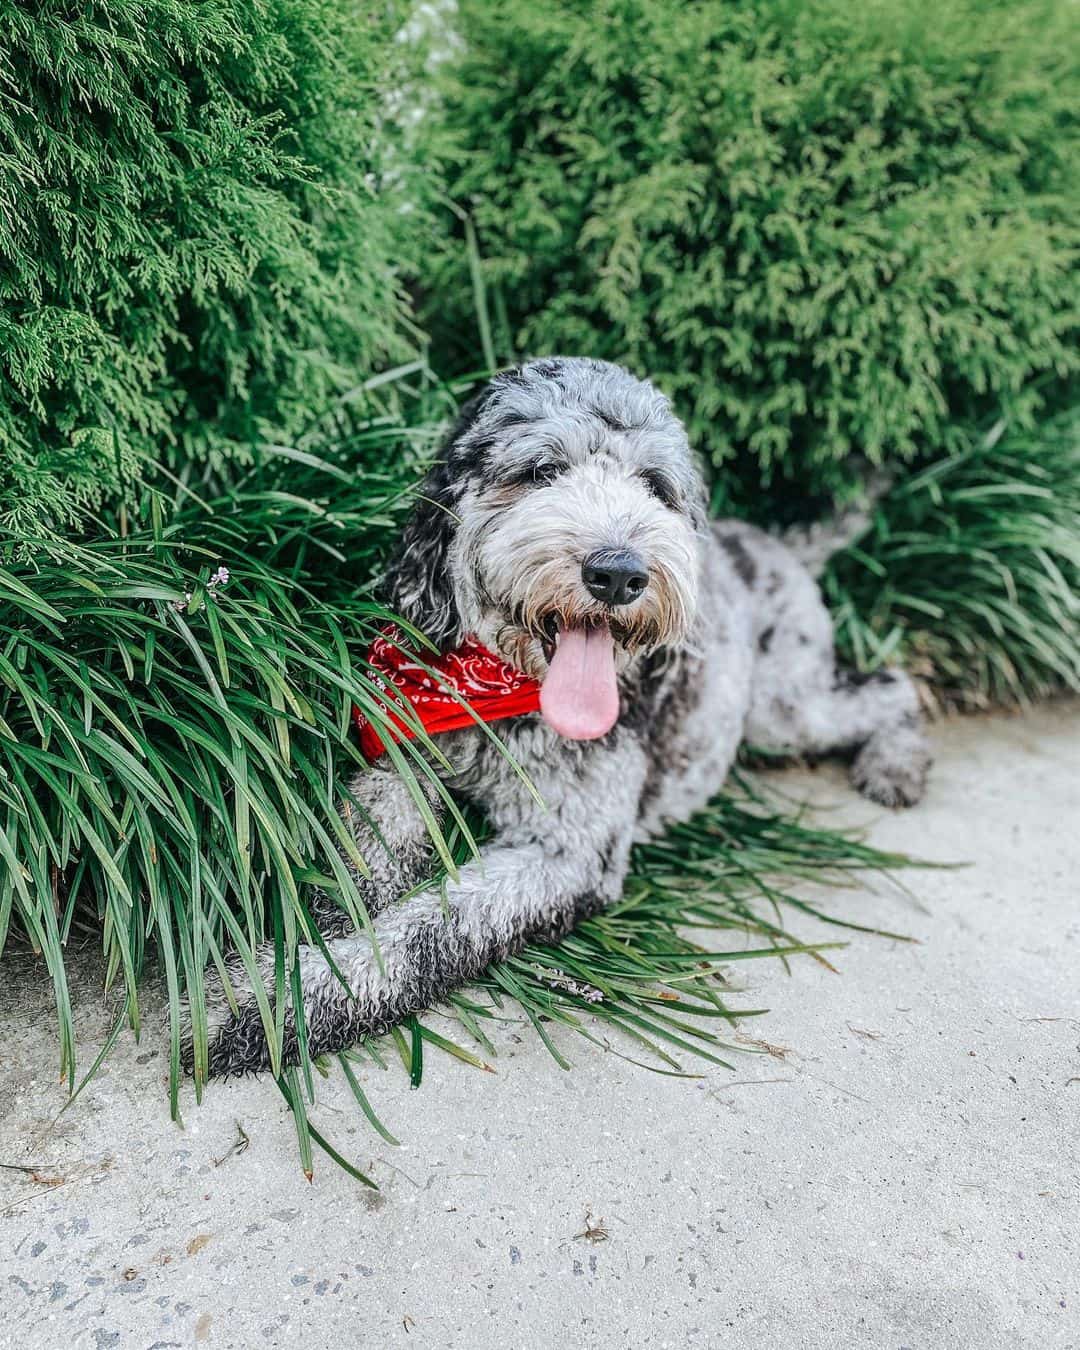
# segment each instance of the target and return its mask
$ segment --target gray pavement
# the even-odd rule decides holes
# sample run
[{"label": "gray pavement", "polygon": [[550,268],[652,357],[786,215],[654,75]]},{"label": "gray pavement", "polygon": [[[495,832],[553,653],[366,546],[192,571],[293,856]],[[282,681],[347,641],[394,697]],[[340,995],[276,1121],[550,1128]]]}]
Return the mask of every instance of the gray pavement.
[{"label": "gray pavement", "polygon": [[[527,1029],[502,1028],[494,1075],[430,1053],[422,1089],[412,1093],[401,1071],[366,1074],[370,1097],[403,1144],[395,1150],[373,1134],[337,1081],[323,1089],[316,1120],[383,1188],[369,1193],[323,1160],[309,1185],[298,1166],[293,1128],[272,1083],[215,1085],[199,1109],[185,1090],[183,1131],[168,1121],[163,1048],[151,1019],[140,1045],[125,1040],[97,1079],[62,1117],[49,989],[39,973],[5,961],[0,989],[0,1163],[39,1167],[38,1175],[0,1169],[0,1344],[21,1347],[550,1347],[887,1347],[898,1350],[1080,1347],[1080,706],[1066,703],[1021,716],[957,720],[936,729],[938,763],[927,803],[901,816],[877,811],[849,793],[837,768],[772,776],[787,791],[837,808],[828,818],[870,823],[872,841],[971,867],[906,875],[918,902],[887,886],[823,897],[833,912],[911,933],[918,945],[860,936],[837,956],[838,975],[806,959],[790,971],[763,960],[738,966],[751,1003],[772,1011],[746,1027],[773,1046],[693,1083],[652,1074],[582,1044],[566,1043],[576,1069],[562,1072]],[[110,1024],[89,960],[76,982],[78,1030],[85,1063]],[[230,1155],[240,1121],[251,1145]]]}]

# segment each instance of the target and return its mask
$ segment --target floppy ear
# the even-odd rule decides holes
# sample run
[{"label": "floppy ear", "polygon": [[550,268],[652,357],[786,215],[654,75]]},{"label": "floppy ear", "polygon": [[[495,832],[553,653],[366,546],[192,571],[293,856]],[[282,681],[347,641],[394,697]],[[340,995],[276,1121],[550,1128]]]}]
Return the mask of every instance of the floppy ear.
[{"label": "floppy ear", "polygon": [[459,638],[461,621],[454,596],[448,557],[457,525],[456,507],[461,493],[461,467],[454,449],[479,416],[491,393],[490,385],[463,406],[427,476],[418,487],[415,505],[404,527],[399,544],[385,573],[383,590],[391,608],[423,633],[442,650]]}]

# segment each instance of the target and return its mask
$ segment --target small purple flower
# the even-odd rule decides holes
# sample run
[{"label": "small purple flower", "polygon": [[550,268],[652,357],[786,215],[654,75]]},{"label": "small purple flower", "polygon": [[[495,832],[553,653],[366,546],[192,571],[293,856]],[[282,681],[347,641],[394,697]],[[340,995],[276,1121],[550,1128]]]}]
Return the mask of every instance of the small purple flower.
[{"label": "small purple flower", "polygon": [[228,568],[224,566],[219,566],[215,573],[209,578],[208,585],[208,589],[213,590],[218,586],[224,586],[230,581],[230,573]]}]

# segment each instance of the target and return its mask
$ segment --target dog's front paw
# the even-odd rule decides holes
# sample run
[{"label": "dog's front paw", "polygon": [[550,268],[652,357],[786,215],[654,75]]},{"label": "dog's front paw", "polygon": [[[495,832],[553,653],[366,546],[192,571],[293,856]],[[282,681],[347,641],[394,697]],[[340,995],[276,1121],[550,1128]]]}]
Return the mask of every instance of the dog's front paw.
[{"label": "dog's front paw", "polygon": [[[227,1007],[224,1015],[210,1018],[207,1030],[207,1074],[209,1078],[231,1077],[265,1070],[271,1067],[269,1047],[260,1011],[254,999],[240,1005],[236,1013]],[[181,1044],[181,1064],[187,1075],[194,1073],[194,1043],[189,1023],[183,1034]],[[285,1051],[295,1042],[295,1035],[291,1033],[291,1015],[287,1018]],[[285,1054],[282,1061],[290,1062]]]},{"label": "dog's front paw", "polygon": [[[229,1077],[264,1071],[271,1067],[270,1050],[259,1007],[252,1001],[243,1005],[220,1026],[208,1045],[208,1072],[210,1077]],[[289,1048],[291,1017],[287,1021],[282,1062],[290,1062],[286,1053]]]},{"label": "dog's front paw", "polygon": [[852,765],[851,780],[856,789],[871,800],[890,808],[910,807],[922,800],[932,759],[928,746],[920,735],[909,735],[896,738],[872,737],[860,750]]}]

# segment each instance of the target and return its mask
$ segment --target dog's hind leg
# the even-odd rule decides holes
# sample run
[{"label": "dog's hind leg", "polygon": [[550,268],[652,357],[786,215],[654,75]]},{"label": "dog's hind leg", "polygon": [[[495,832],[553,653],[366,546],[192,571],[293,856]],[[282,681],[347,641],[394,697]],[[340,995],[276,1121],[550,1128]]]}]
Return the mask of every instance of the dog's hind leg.
[{"label": "dog's hind leg", "polygon": [[751,745],[798,754],[824,755],[838,753],[853,755],[851,776],[854,787],[873,800],[890,807],[914,805],[923,794],[931,757],[922,728],[917,690],[907,673],[891,667],[863,675],[837,667],[831,619],[812,577],[771,539],[763,550],[766,564],[755,595],[754,670],[745,738]]},{"label": "dog's hind leg", "polygon": [[923,795],[931,757],[919,714],[917,693],[908,675],[896,669],[882,669],[865,676],[833,667],[811,681],[767,680],[757,689],[746,729],[746,741],[761,748],[796,754],[823,755],[853,753],[851,776],[853,785],[870,799],[891,807],[915,805]]},{"label": "dog's hind leg", "polygon": [[[881,669],[866,676],[834,667],[827,680],[789,688],[771,701],[771,746],[811,754],[853,754],[850,773],[853,785],[868,798],[888,807],[914,806],[922,797],[932,757],[919,718],[917,693],[908,675],[897,669]],[[753,731],[761,730],[761,723],[754,723]]]}]

